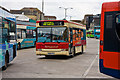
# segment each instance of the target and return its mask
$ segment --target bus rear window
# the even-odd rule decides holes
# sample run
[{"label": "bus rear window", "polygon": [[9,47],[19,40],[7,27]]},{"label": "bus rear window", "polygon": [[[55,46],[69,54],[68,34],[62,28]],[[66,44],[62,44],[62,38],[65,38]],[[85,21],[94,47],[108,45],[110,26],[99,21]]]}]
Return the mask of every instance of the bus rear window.
[{"label": "bus rear window", "polygon": [[112,27],[112,25],[113,21],[112,23],[113,19],[112,21],[113,17],[112,15],[107,15],[106,18],[106,27],[107,29],[111,29]]},{"label": "bus rear window", "polygon": [[116,30],[117,36],[119,39],[120,41],[120,16],[119,14],[116,18]]}]

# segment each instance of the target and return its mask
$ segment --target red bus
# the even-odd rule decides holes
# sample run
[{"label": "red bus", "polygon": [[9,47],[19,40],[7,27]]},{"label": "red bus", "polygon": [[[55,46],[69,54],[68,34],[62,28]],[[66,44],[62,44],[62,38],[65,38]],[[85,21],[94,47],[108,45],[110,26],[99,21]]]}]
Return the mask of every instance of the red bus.
[{"label": "red bus", "polygon": [[116,78],[120,78],[120,2],[106,2],[108,3],[103,3],[102,7],[101,20],[101,26],[100,41],[100,62],[99,60],[100,68],[100,72],[114,77]]},{"label": "red bus", "polygon": [[36,54],[39,55],[45,55],[46,57],[52,55],[60,55],[73,56],[77,53],[79,52],[83,53],[85,49],[86,45],[86,27],[81,24],[75,23],[76,22],[72,22],[65,20],[44,20],[42,21],[37,21],[36,24],[37,29],[36,48]]}]

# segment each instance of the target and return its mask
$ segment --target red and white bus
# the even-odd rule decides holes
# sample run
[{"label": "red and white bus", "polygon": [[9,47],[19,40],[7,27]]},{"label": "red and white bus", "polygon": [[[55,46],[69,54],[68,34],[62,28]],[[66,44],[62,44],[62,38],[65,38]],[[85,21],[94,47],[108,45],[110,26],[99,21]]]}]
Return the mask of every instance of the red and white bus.
[{"label": "red and white bus", "polygon": [[100,66],[100,72],[114,77],[119,78],[120,78],[120,2],[106,2],[108,3],[103,3],[102,7],[101,20],[101,26],[100,41],[100,62],[99,60]]},{"label": "red and white bus", "polygon": [[37,39],[36,44],[36,55],[43,55],[47,56],[52,55],[59,55],[74,56],[75,54],[80,52],[83,53],[86,47],[86,27],[84,25],[73,22],[72,22],[65,20],[45,20],[41,21],[37,21],[36,24],[37,30],[36,41]]}]

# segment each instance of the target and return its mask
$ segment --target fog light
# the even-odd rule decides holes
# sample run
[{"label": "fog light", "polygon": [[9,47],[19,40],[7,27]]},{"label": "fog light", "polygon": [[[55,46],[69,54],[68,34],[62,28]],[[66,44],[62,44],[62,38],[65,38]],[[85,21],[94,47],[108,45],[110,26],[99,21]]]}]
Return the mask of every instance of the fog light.
[{"label": "fog light", "polygon": [[68,51],[68,49],[63,49],[60,51]]},{"label": "fog light", "polygon": [[42,51],[42,49],[37,49],[37,51]]}]

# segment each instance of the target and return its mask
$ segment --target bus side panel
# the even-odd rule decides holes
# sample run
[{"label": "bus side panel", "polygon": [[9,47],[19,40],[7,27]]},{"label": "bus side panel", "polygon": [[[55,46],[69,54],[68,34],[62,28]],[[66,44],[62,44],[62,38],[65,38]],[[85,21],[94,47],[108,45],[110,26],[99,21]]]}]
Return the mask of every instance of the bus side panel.
[{"label": "bus side panel", "polygon": [[0,68],[5,65],[5,58],[6,52],[8,49],[9,55],[9,61],[10,63],[13,59],[13,47],[12,46],[14,45],[7,44],[9,45],[2,44],[1,46],[2,52],[1,50],[2,54],[0,55],[0,59],[1,63]]},{"label": "bus side panel", "polygon": [[[104,25],[105,21],[104,23],[105,19],[104,16],[105,16],[104,12],[109,11],[118,11],[118,9],[116,5],[118,5],[118,3],[114,2],[116,3],[110,3],[106,5],[106,4],[105,2],[102,6],[104,7],[102,7],[101,20],[101,28],[100,32],[101,30],[100,35],[100,55],[99,64],[100,72],[111,76],[116,78],[120,78],[120,53],[118,52],[111,51],[111,52],[106,51],[102,50],[105,48],[103,47],[105,42],[103,41],[105,40],[104,37],[105,39],[104,34],[105,36],[104,32],[111,32],[109,31],[104,31],[104,29],[105,23]],[[113,6],[111,8],[111,5],[115,5]],[[112,39],[109,39],[110,42]],[[113,45],[111,43],[109,45]],[[111,47],[109,46],[106,48]],[[110,36],[112,36],[111,33]],[[112,50],[114,48],[113,46]],[[107,10],[106,8],[107,6]]]},{"label": "bus side panel", "polygon": [[105,60],[101,59],[100,58],[99,64],[100,68],[100,72],[111,76],[113,77],[120,78],[120,70],[118,70],[107,68],[104,67],[103,62]]},{"label": "bus side panel", "polygon": [[[104,62],[103,65],[105,66],[103,67],[115,69],[118,70],[120,70],[120,66],[118,65],[120,65],[119,61],[120,59],[119,58],[120,54],[117,52],[112,53],[114,52],[105,52],[103,53],[104,59],[103,57]],[[104,54],[105,53],[107,54]],[[109,54],[109,55],[108,56],[108,54]],[[108,63],[109,62],[111,63]]]},{"label": "bus side panel", "polygon": [[9,44],[8,53],[9,51],[9,61],[10,63],[13,59],[13,44]]},{"label": "bus side panel", "polygon": [[3,45],[0,45],[0,69],[3,65],[4,67],[5,61],[5,56],[4,55],[6,54],[6,50],[4,48],[3,50]]},{"label": "bus side panel", "polygon": [[83,46],[84,51],[86,47],[86,30],[83,30],[83,38],[82,36],[81,40],[77,40],[73,42],[75,46],[76,50],[77,53],[82,51],[81,46],[82,48],[82,44]]},{"label": "bus side panel", "polygon": [[[0,47],[0,69],[2,66],[3,58],[2,53],[2,49]],[[0,44],[0,46],[1,46],[1,45]]]},{"label": "bus side panel", "polygon": [[21,43],[21,48],[30,47],[34,46],[36,41],[36,38],[32,38],[34,39],[23,39],[23,41]]}]

